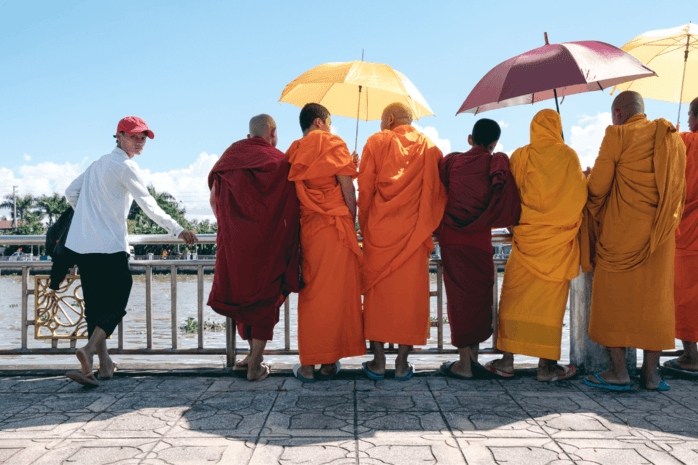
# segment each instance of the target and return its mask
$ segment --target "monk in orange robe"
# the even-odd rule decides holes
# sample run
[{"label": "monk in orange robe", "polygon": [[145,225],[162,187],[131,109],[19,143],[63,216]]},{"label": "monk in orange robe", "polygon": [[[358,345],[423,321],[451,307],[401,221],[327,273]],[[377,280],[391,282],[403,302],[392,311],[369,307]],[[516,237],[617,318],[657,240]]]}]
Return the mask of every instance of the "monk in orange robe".
[{"label": "monk in orange robe", "polygon": [[586,182],[577,153],[563,142],[561,116],[555,111],[546,109],[541,111],[534,117],[530,127],[530,144],[515,151],[510,160],[511,170],[521,198],[521,214],[518,225],[514,226],[512,252],[506,265],[500,300],[497,347],[505,353],[503,358],[485,365],[486,369],[502,377],[513,377],[514,353],[539,357],[537,379],[546,383],[573,377],[577,371],[571,366],[562,366],[557,363],[561,355],[561,341],[563,320],[569,293],[570,281],[579,274],[580,252],[578,234],[587,197]]},{"label": "monk in orange robe", "polygon": [[395,364],[395,378],[401,380],[410,379],[414,368],[406,361],[411,346],[426,344],[429,327],[429,301],[430,291],[428,267],[429,254],[433,251],[432,235],[442,219],[447,200],[445,189],[439,178],[438,164],[443,155],[432,141],[412,127],[412,111],[400,102],[387,105],[382,114],[381,131],[369,138],[363,150],[358,179],[359,195],[359,222],[363,238],[364,267],[362,271],[362,291],[364,295],[364,332],[374,351],[374,359],[362,366],[369,379],[380,379],[384,377],[386,362],[383,347],[385,342],[399,344],[399,352]]},{"label": "monk in orange robe", "polygon": [[361,253],[355,229],[356,207],[353,179],[357,176],[356,161],[340,137],[330,134],[331,117],[327,109],[319,104],[309,103],[300,112],[300,123],[304,137],[292,143],[286,154],[291,165],[289,180],[295,182],[301,213],[301,274],[306,287],[299,293],[298,312],[298,340],[301,365],[294,366],[294,375],[303,382],[314,381],[314,365],[321,365],[318,378],[329,379],[338,373],[341,358],[364,355],[366,351],[362,320],[360,263]]},{"label": "monk in orange robe", "polygon": [[287,179],[290,167],[283,152],[276,149],[277,139],[276,122],[268,115],[261,114],[250,119],[248,137],[231,145],[212,168],[208,180],[211,191],[210,204],[218,222],[217,241],[218,247],[214,279],[208,303],[216,312],[234,320],[242,339],[250,342],[250,355],[235,365],[237,370],[246,370],[249,381],[261,381],[269,375],[270,367],[262,364],[264,349],[268,340],[272,340],[274,327],[279,320],[279,308],[290,292],[299,292],[299,232],[300,212],[294,184]]},{"label": "monk in orange robe", "polygon": [[610,361],[609,370],[591,375],[584,380],[585,384],[615,391],[631,390],[629,375],[626,366],[626,347],[644,349],[642,385],[651,390],[669,390],[657,370],[661,351],[675,347],[674,265],[675,247],[675,231],[681,219],[686,191],[685,169],[686,165],[686,148],[673,125],[664,119],[649,121],[644,114],[644,103],[640,93],[628,91],[619,94],[614,100],[612,107],[613,126],[608,127],[597,158],[588,179],[589,194],[582,231],[582,267],[585,272],[595,269],[593,284],[589,331],[590,338],[607,349]]},{"label": "monk in orange robe", "polygon": [[665,362],[664,365],[670,369],[698,374],[698,238],[698,97],[690,103],[688,120],[689,132],[679,134],[686,146],[686,199],[682,219],[675,233],[676,249],[674,262],[675,266],[675,280],[674,291],[676,328],[675,337],[682,340],[684,349],[683,353],[678,359]]}]

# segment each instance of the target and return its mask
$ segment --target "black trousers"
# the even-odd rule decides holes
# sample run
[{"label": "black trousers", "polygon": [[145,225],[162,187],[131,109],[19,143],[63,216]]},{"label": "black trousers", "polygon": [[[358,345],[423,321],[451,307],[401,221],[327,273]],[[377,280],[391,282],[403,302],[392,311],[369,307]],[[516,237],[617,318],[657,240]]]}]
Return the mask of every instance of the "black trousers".
[{"label": "black trousers", "polygon": [[95,253],[79,254],[73,252],[79,269],[85,306],[85,315],[88,328],[88,334],[90,338],[96,327],[100,327],[109,337],[126,314],[126,309],[133,282],[128,263],[129,255],[125,252],[106,254]]}]

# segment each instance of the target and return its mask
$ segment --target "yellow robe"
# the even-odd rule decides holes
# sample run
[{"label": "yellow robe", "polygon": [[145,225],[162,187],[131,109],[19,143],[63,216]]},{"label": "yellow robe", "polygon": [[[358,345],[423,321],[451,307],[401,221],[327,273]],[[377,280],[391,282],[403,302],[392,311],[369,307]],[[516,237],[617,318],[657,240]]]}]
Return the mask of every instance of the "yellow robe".
[{"label": "yellow robe", "polygon": [[654,351],[674,348],[674,278],[675,230],[681,219],[684,204],[686,155],[685,146],[673,125],[665,120],[648,121],[644,115],[634,115],[624,125],[608,127],[597,159],[588,181],[589,195],[582,234],[582,263],[584,272],[596,268],[593,284],[589,334],[595,342],[608,347],[630,347]]},{"label": "yellow robe", "polygon": [[401,125],[391,131],[385,130],[370,137],[363,150],[358,179],[359,193],[359,222],[364,239],[363,243],[364,265],[362,271],[362,286],[364,297],[364,334],[368,340],[408,345],[425,345],[429,329],[429,281],[428,262],[429,254],[433,249],[432,234],[442,219],[447,200],[445,189],[439,178],[438,165],[443,153],[428,138],[409,125]]},{"label": "yellow robe", "polygon": [[565,144],[562,138],[562,127],[559,114],[551,110],[543,110],[536,115],[531,124],[531,143],[515,151],[511,159],[511,168],[522,202],[522,212],[518,225],[514,227],[512,252],[506,266],[501,294],[497,346],[502,351],[555,360],[559,360],[563,319],[571,280],[579,274],[580,253],[578,233],[587,196],[586,183],[577,154]]}]

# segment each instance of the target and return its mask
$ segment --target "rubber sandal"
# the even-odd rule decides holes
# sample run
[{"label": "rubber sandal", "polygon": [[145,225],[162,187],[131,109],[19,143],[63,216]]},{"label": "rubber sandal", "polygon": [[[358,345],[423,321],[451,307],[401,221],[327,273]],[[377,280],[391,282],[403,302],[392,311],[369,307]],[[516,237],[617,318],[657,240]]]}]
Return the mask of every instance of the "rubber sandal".
[{"label": "rubber sandal", "polygon": [[505,379],[509,379],[514,377],[514,375],[512,372],[511,374],[502,372],[492,366],[492,362],[487,362],[486,364],[482,366],[487,372],[493,374],[498,377]]},{"label": "rubber sandal", "polygon": [[444,362],[440,367],[440,373],[448,377],[461,380],[471,380],[474,378],[474,374],[472,377],[463,376],[452,371],[452,366],[457,362]]},{"label": "rubber sandal", "polygon": [[556,376],[549,380],[543,382],[555,382],[564,380],[569,379],[573,377],[577,374],[576,369],[574,366],[570,365],[557,365],[564,369],[564,374],[561,376]]},{"label": "rubber sandal", "polygon": [[331,380],[337,376],[341,369],[341,364],[338,360],[335,364],[336,369],[335,370],[333,374],[327,375],[322,374],[321,370],[318,371],[318,373],[315,378],[319,381],[327,381]]},{"label": "rubber sandal", "polygon": [[363,364],[362,362],[362,370],[366,375],[369,379],[378,381],[379,380],[383,380],[385,376],[376,374],[370,370],[369,370],[367,366],[368,362],[364,362]]},{"label": "rubber sandal", "polygon": [[414,368],[412,364],[408,363],[409,368],[407,374],[403,376],[400,377],[396,376],[393,378],[397,381],[409,381],[414,373]]},{"label": "rubber sandal", "polygon": [[661,365],[660,368],[662,370],[670,373],[674,375],[683,376],[691,378],[698,378],[698,371],[694,371],[688,370],[681,368],[677,365],[675,360],[669,360],[668,363],[672,366]]},{"label": "rubber sandal", "polygon": [[113,368],[112,368],[111,372],[102,369],[102,368],[101,364],[98,369],[98,375],[100,379],[111,379],[116,371],[117,371],[118,366],[116,362],[112,362],[112,364]]},{"label": "rubber sandal", "polygon": [[269,365],[262,364],[262,365],[265,369],[265,373],[256,378],[248,381],[253,382],[259,382],[265,379],[269,376],[271,369]]},{"label": "rubber sandal", "polygon": [[94,386],[99,386],[99,383],[95,377],[93,373],[85,374],[80,371],[72,371],[66,373],[66,377],[76,382],[81,385]]},{"label": "rubber sandal", "polygon": [[643,374],[641,374],[640,377],[640,383],[641,387],[649,391],[665,392],[670,390],[670,386],[666,383],[665,379],[660,373],[660,381],[657,388],[653,389],[650,389],[646,387],[646,380]]},{"label": "rubber sandal", "polygon": [[242,360],[240,361],[236,361],[232,369],[233,372],[247,372],[248,368],[248,364],[247,363],[243,364],[241,364]]},{"label": "rubber sandal", "polygon": [[302,376],[298,373],[298,372],[302,365],[298,364],[297,364],[295,365],[294,365],[292,370],[294,375],[297,379],[303,383],[314,383],[316,379],[312,378],[310,379]]},{"label": "rubber sandal", "polygon": [[631,387],[630,383],[626,384],[612,384],[605,381],[599,376],[599,373],[595,373],[593,376],[600,382],[596,383],[592,382],[584,378],[583,383],[588,386],[618,392],[624,392],[631,391]]}]

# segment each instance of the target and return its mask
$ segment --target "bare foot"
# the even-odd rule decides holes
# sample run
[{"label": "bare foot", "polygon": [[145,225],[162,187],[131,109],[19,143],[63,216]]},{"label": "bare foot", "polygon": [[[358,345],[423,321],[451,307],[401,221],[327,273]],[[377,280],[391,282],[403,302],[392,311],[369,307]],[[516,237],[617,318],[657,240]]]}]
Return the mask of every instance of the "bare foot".
[{"label": "bare foot", "polygon": [[301,368],[299,368],[298,373],[301,377],[308,379],[314,379],[314,365],[310,365],[308,366],[301,366]]},{"label": "bare foot", "polygon": [[[619,377],[614,374],[609,370],[597,374],[601,379],[607,383],[615,385],[627,385],[630,381],[628,374],[624,377]],[[594,375],[588,375],[585,379],[590,382],[596,384],[600,384]]]},{"label": "bare foot", "polygon": [[556,378],[559,380],[564,379],[568,379],[565,377],[571,377],[569,372],[564,369],[566,368],[556,363],[554,364],[539,365],[537,373],[537,380],[543,382],[549,382]]},{"label": "bare foot", "polygon": [[270,367],[266,364],[262,363],[258,366],[249,366],[247,372],[247,379],[252,382],[261,381],[267,377],[270,373]]},{"label": "bare foot", "polygon": [[382,362],[383,363],[380,363],[374,359],[374,360],[369,361],[367,364],[367,368],[373,373],[380,376],[385,374],[385,367],[386,363],[384,358]]},{"label": "bare foot", "polygon": [[[698,372],[698,359],[694,359],[689,357],[684,354],[678,358],[673,360],[677,367],[684,370]],[[663,365],[670,368],[674,368],[669,361],[665,361]]]},{"label": "bare foot", "polygon": [[464,376],[469,378],[473,377],[472,367],[471,360],[467,363],[463,363],[463,362],[459,360],[453,364],[450,368],[451,372],[452,372],[461,376]]},{"label": "bare foot", "polygon": [[644,380],[644,387],[649,390],[657,390],[658,389],[661,378],[657,369],[654,368],[648,371],[643,368],[642,372]]},{"label": "bare foot", "polygon": [[114,373],[117,369],[117,364],[109,358],[105,361],[100,360],[100,364],[98,370],[98,372],[100,379],[109,379],[113,377]]},{"label": "bare foot", "polygon": [[503,359],[497,359],[490,362],[490,366],[491,366],[496,369],[503,373],[508,374],[514,374],[514,370],[513,363],[511,364],[506,363]]},{"label": "bare foot", "polygon": [[93,354],[89,354],[84,348],[81,348],[76,351],[76,355],[81,365],[81,372],[85,374],[91,374],[93,370]]},{"label": "bare foot", "polygon": [[397,360],[396,358],[395,365],[395,376],[396,378],[405,376],[409,373],[410,369],[410,366],[407,360],[408,359],[401,360]]},{"label": "bare foot", "polygon": [[336,364],[332,363],[334,364],[325,364],[321,365],[320,372],[320,374],[324,376],[328,376],[332,375],[337,372],[336,371]]},{"label": "bare foot", "polygon": [[250,359],[250,354],[243,359],[234,363],[233,370],[236,371],[246,371],[248,370],[248,366]]}]

